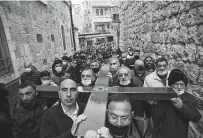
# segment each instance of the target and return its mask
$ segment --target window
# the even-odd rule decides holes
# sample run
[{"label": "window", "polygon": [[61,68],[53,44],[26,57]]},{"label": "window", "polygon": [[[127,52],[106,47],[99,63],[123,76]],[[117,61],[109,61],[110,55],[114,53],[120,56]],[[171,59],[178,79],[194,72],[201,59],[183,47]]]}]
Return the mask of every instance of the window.
[{"label": "window", "polygon": [[100,9],[100,16],[103,16],[103,9]]},{"label": "window", "polygon": [[36,35],[37,37],[37,42],[38,42],[42,43],[43,41],[42,34],[38,34]]},{"label": "window", "polygon": [[55,35],[51,34],[51,41],[54,42],[55,41],[54,36]]},{"label": "window", "polygon": [[62,34],[63,44],[64,50],[66,50],[65,35],[64,30],[64,28],[62,24],[61,29]]},{"label": "window", "polygon": [[5,32],[4,31],[3,24],[1,18],[0,19],[0,76],[2,76],[10,73],[13,72],[12,64],[10,56],[10,53],[8,48],[8,44],[6,38]]},{"label": "window", "polygon": [[99,9],[96,9],[96,16],[99,16]]},{"label": "window", "polygon": [[119,22],[119,14],[113,14],[113,22]]}]

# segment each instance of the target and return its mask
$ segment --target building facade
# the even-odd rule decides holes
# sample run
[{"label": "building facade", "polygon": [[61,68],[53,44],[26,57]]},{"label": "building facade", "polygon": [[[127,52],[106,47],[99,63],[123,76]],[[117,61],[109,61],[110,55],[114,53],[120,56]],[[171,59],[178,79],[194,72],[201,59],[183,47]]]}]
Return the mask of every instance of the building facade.
[{"label": "building facade", "polygon": [[[39,71],[51,69],[51,65],[56,57],[60,58],[64,55],[71,56],[74,52],[73,34],[72,29],[70,11],[70,1],[0,1],[0,41],[0,82],[8,84],[15,80],[18,80],[21,74],[24,70],[24,63],[28,61],[32,63]],[[77,35],[77,27],[76,29],[76,33]]]},{"label": "building facade", "polygon": [[84,16],[79,19],[81,19],[80,21],[83,26],[82,29],[83,30],[79,30],[80,34],[79,35],[79,41],[81,46],[84,47],[105,42],[112,42],[116,44],[117,45],[117,32],[119,31],[117,28],[118,24],[116,27],[116,29],[115,30],[114,17],[113,19],[118,3],[117,5],[118,2],[111,1],[109,0],[105,1],[87,0],[83,0],[80,5],[80,9],[82,9],[80,13],[80,14]]}]

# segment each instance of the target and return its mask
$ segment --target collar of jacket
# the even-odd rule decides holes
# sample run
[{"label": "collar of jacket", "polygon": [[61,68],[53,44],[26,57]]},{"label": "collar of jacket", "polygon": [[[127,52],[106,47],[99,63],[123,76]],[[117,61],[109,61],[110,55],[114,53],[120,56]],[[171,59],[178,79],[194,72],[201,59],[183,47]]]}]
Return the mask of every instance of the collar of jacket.
[{"label": "collar of jacket", "polygon": [[[156,69],[153,73],[152,71],[152,76],[154,80],[158,80],[158,81],[162,82],[162,81],[158,76],[156,72]],[[169,69],[167,74],[166,81],[166,87],[168,87],[168,78],[170,73]]]},{"label": "collar of jacket", "polygon": [[[61,101],[57,104],[59,105],[55,105],[58,106],[60,114],[63,116],[67,116],[64,112],[61,105]],[[82,114],[84,110],[84,106],[85,107],[83,104],[79,104],[77,100],[77,102],[79,107],[78,115]]]},{"label": "collar of jacket", "polygon": [[59,77],[64,75],[65,73],[63,70],[59,73],[54,74]]}]

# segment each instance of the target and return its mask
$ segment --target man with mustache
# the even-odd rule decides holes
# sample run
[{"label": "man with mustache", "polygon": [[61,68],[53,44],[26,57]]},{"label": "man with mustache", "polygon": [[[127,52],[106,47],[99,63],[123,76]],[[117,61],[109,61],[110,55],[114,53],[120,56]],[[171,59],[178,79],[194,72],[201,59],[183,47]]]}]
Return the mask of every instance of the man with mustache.
[{"label": "man with mustache", "polygon": [[111,96],[109,98],[107,106],[106,115],[107,116],[106,119],[105,127],[102,127],[96,132],[92,130],[87,131],[85,135],[85,138],[95,138],[98,136],[105,138],[147,138],[149,133],[148,134],[148,129],[147,131],[145,125],[140,125],[145,123],[145,121],[141,119],[135,119],[133,122],[133,116],[134,112],[132,110],[132,106],[129,98],[124,94],[119,93]]},{"label": "man with mustache", "polygon": [[[169,69],[168,68],[168,62],[165,57],[162,56],[160,57],[156,60],[156,67],[155,71],[145,77],[144,83],[143,87],[168,87],[168,77],[170,73]],[[147,105],[147,108],[150,110],[147,110],[148,114],[147,112],[147,117],[150,118],[152,114],[152,109],[153,111],[154,105],[158,102],[153,100],[148,100],[148,103],[151,105]]]},{"label": "man with mustache", "polygon": [[142,86],[147,87],[163,87],[168,86],[168,80],[167,82],[168,76],[170,72],[168,69],[168,62],[165,57],[161,56],[163,57],[159,57],[156,61],[156,68],[154,72],[153,72],[147,76],[146,77],[144,81],[144,85]]},{"label": "man with mustache", "polygon": [[45,109],[47,108],[44,100],[40,99],[39,100],[38,93],[36,90],[35,84],[29,81],[23,82],[25,83],[20,84],[19,89],[20,101],[15,104],[14,106],[12,118],[13,118],[13,128],[14,138],[38,138],[40,137],[39,133],[40,129],[40,125],[41,119],[43,115]]}]

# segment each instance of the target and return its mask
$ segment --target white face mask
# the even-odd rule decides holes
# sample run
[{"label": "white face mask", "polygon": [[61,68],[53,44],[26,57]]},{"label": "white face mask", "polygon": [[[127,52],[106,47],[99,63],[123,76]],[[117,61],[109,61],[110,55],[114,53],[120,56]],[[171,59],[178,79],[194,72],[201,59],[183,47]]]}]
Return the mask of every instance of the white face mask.
[{"label": "white face mask", "polygon": [[82,84],[85,86],[87,86],[91,84],[91,80],[82,80]]},{"label": "white face mask", "polygon": [[60,73],[62,71],[62,67],[56,67],[55,69],[57,73]]},{"label": "white face mask", "polygon": [[166,70],[164,71],[157,71],[157,74],[161,76],[163,76],[167,74],[169,72]]},{"label": "white face mask", "polygon": [[62,62],[63,65],[67,65],[67,62]]},{"label": "white face mask", "polygon": [[51,83],[51,80],[43,80],[42,83],[42,85],[47,86]]},{"label": "white face mask", "polygon": [[25,72],[29,73],[29,71],[30,73],[32,69],[30,68],[25,68]]},{"label": "white face mask", "polygon": [[185,89],[180,90],[178,91],[177,89],[173,88],[173,89],[177,94],[179,96],[183,94],[185,90]]},{"label": "white face mask", "polygon": [[128,85],[130,82],[130,80],[126,81],[120,81],[120,84],[123,85]]}]

